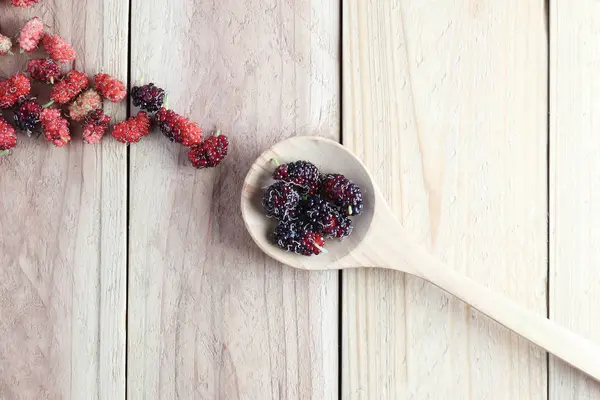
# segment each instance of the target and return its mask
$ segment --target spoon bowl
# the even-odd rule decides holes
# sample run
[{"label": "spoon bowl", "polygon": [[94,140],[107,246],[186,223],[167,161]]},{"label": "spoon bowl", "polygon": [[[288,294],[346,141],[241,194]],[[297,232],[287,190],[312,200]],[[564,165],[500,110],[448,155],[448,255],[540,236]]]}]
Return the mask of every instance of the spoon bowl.
[{"label": "spoon bowl", "polygon": [[[336,269],[352,266],[350,256],[367,235],[372,224],[376,202],[376,189],[373,185],[373,181],[365,166],[339,143],[319,137],[292,137],[276,144],[259,156],[248,173],[243,186],[241,207],[244,220],[249,233],[261,250],[273,258],[285,264],[296,268],[317,270]],[[282,164],[298,160],[309,160],[325,173],[342,173],[360,187],[363,194],[365,209],[360,215],[353,217],[353,233],[342,240],[327,240],[326,245],[327,253],[308,257],[284,251],[271,243],[269,236],[276,224],[275,220],[266,218],[261,203],[263,190],[274,182],[271,176],[275,168],[273,159]],[[352,265],[358,266],[358,262]]]},{"label": "spoon bowl", "polygon": [[[249,171],[243,185],[241,200],[241,209],[246,228],[257,245],[269,256],[288,266],[306,270],[321,270],[366,267],[379,267],[401,271],[421,278],[441,288],[518,334],[579,369],[600,382],[600,347],[575,333],[464,276],[423,249],[400,224],[394,216],[369,172],[359,159],[339,143],[319,137],[295,137],[279,142],[259,156]],[[324,173],[341,173],[360,187],[363,193],[364,209],[361,215],[353,217],[354,230],[350,236],[341,241],[326,241],[328,252],[313,256],[297,255],[280,249],[270,242],[270,236],[275,222],[264,215],[261,204],[262,191],[273,181],[271,176],[274,170],[273,159],[286,163],[299,160],[311,161]]]}]

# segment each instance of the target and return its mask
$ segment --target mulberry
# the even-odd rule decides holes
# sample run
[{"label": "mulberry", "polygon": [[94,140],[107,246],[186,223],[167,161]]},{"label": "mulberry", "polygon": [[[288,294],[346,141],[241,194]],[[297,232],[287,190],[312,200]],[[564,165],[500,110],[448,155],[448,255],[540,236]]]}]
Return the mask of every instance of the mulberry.
[{"label": "mulberry", "polygon": [[124,84],[120,81],[109,75],[102,73],[98,73],[94,78],[96,90],[105,98],[112,102],[118,102],[122,100],[126,97],[127,92]]},{"label": "mulberry", "polygon": [[40,117],[42,128],[46,139],[58,147],[62,147],[69,143],[71,139],[68,121],[62,117],[60,111],[55,108],[46,108],[41,111]]},{"label": "mulberry", "polygon": [[131,98],[134,106],[149,112],[156,112],[162,107],[165,95],[165,91],[151,83],[140,87],[136,86],[131,89]]},{"label": "mulberry", "polygon": [[217,132],[217,134],[208,138],[199,146],[195,146],[191,148],[188,154],[188,157],[194,167],[199,169],[206,168],[213,168],[220,164],[228,152],[228,148],[229,142],[227,136],[221,135]]},{"label": "mulberry", "polygon": [[174,112],[163,107],[155,114],[155,120],[164,135],[168,137],[172,141],[179,143],[187,147],[198,146],[202,144],[202,130],[197,124]]},{"label": "mulberry", "polygon": [[146,113],[141,111],[134,117],[132,117],[125,121],[118,124],[113,127],[112,136],[119,141],[123,143],[134,143],[139,141],[144,136],[149,134],[150,121]]},{"label": "mulberry", "polygon": [[50,95],[52,102],[59,104],[66,104],[75,98],[84,90],[88,87],[89,81],[87,77],[84,73],[74,70],[70,70],[64,78],[56,83],[52,88]]},{"label": "mulberry", "polygon": [[53,60],[59,63],[67,63],[76,59],[76,54],[74,50],[70,44],[58,35],[53,35],[45,34],[42,40],[42,43],[45,50]]},{"label": "mulberry", "polygon": [[61,73],[59,65],[53,61],[49,59],[33,59],[28,62],[27,67],[27,71],[33,79],[42,82],[49,83],[53,84],[55,80],[57,80]]},{"label": "mulberry", "polygon": [[110,116],[105,115],[102,109],[97,109],[91,113],[86,117],[85,122],[83,128],[83,139],[86,143],[91,144],[95,144],[99,143],[106,132],[111,119]]},{"label": "mulberry", "polygon": [[102,101],[100,95],[93,89],[88,89],[88,90],[79,95],[76,100],[69,105],[69,115],[72,120],[77,121],[82,121],[88,114],[97,109],[102,105]]},{"label": "mulberry", "polygon": [[33,99],[29,99],[20,104],[16,110],[14,114],[15,125],[21,130],[30,133],[36,129],[40,122],[40,116],[42,111],[42,107],[37,101]]},{"label": "mulberry", "polygon": [[44,26],[42,22],[38,17],[34,17],[24,24],[20,32],[18,41],[20,47],[23,51],[32,52],[37,48],[40,41],[44,33]]}]

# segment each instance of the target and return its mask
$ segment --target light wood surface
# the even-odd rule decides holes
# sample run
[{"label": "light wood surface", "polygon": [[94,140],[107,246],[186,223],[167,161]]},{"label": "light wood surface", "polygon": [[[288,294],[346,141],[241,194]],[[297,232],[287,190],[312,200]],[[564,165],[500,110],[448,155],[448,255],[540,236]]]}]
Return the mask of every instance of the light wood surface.
[{"label": "light wood surface", "polygon": [[[79,133],[70,146],[60,149],[53,147],[41,137],[37,140],[20,135],[19,143],[12,156],[0,160],[0,399],[123,399],[125,392],[126,197],[127,174],[126,148],[108,140],[100,146],[84,146]],[[34,15],[41,17],[50,30],[60,34],[73,43],[78,55],[75,67],[91,74],[100,70],[127,79],[127,5],[119,1],[88,0],[84,1],[44,0],[35,8],[27,10],[13,8],[9,2],[0,2],[0,31],[14,35],[27,19]],[[0,58],[0,75],[7,76],[25,67],[26,55]],[[108,112],[123,119],[125,108],[123,104],[106,107]]]},{"label": "light wood surface", "polygon": [[131,147],[129,304],[128,311],[128,399],[262,399],[295,398],[338,399],[338,272],[308,273],[286,268],[263,256],[245,231],[239,208],[239,195],[244,175],[259,153],[281,138],[292,135],[320,135],[339,138],[339,3],[335,1],[281,1],[173,2],[133,0],[132,17],[132,81],[144,75],[146,83],[152,81],[169,90],[169,107],[198,121],[205,129],[219,128],[232,139],[229,157],[217,170],[199,172],[190,167],[183,148],[156,134]]},{"label": "light wood surface", "polygon": [[[345,0],[343,5],[343,111],[344,143],[374,171],[375,176],[403,225],[434,253],[478,281],[510,297],[541,315],[546,314],[546,66],[547,60],[543,2],[479,2],[357,1]],[[546,357],[543,352],[421,280],[390,272],[356,271],[343,273],[342,368],[343,398],[444,398],[538,398],[546,398]]]},{"label": "light wood surface", "polygon": [[[575,8],[563,0],[551,2],[550,17],[550,100],[550,183],[550,280],[549,301],[551,318],[590,339],[600,343],[600,320],[598,316],[600,269],[600,251],[597,238],[600,219],[595,205],[600,197],[598,186],[600,171],[597,154],[600,149],[600,138],[596,133],[600,128],[598,119],[600,92],[600,79],[597,75],[600,34],[596,17],[600,9],[595,1],[580,1]],[[549,396],[554,399],[600,399],[600,384],[551,357]]]}]

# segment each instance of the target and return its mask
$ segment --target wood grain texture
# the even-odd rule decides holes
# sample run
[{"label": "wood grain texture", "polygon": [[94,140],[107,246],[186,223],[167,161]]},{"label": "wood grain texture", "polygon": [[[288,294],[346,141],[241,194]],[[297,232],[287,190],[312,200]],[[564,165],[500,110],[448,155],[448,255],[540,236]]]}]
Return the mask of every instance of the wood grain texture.
[{"label": "wood grain texture", "polygon": [[[547,56],[543,1],[516,2],[376,1],[343,0],[343,140],[370,167],[403,225],[440,257],[483,284],[501,292],[542,315],[546,313],[546,68]],[[377,271],[351,271],[343,274],[342,357],[343,398],[409,398],[546,399],[546,354],[423,281],[397,273]]]},{"label": "wood grain texture", "polygon": [[[37,140],[21,135],[13,155],[0,160],[0,319],[0,399],[89,399],[98,398],[123,399],[125,395],[126,191],[126,148],[109,139],[100,146],[84,146],[78,132],[70,146],[60,149],[53,147],[41,137]],[[74,67],[91,74],[102,70],[126,80],[127,66],[127,6],[124,2],[92,0],[83,1],[45,0],[33,9],[25,10],[12,7],[9,2],[0,2],[0,32],[15,35],[24,21],[35,15],[43,19],[49,30],[60,34],[73,43],[79,55]],[[26,55],[18,55],[12,58],[0,57],[0,74],[7,76],[25,67]],[[125,105],[106,106],[108,113],[123,119]]]},{"label": "wood grain texture", "polygon": [[234,399],[305,398],[333,399],[338,397],[338,272],[308,273],[285,268],[261,254],[243,227],[239,202],[243,179],[253,160],[271,144],[286,136],[314,134],[339,138],[339,5],[338,1],[282,0],[239,0],[196,2],[179,0],[170,2],[134,0],[132,14],[132,72],[134,81],[142,76],[169,91],[169,107],[199,122],[208,132],[217,126],[231,137],[231,151],[225,162],[216,170],[196,171],[188,163],[186,150],[156,132],[131,148],[130,215],[130,251],[128,327],[128,394],[130,399],[167,399],[220,398]]},{"label": "wood grain texture", "polygon": [[[596,133],[600,128],[598,116],[600,109],[600,81],[597,72],[600,61],[598,46],[600,35],[596,17],[600,11],[600,6],[597,2],[586,0],[573,7],[563,0],[550,2],[550,57],[550,152],[550,289],[549,294],[550,318],[596,342],[600,342],[600,320],[597,316],[599,299],[598,284],[600,277],[600,251],[598,247],[598,229],[600,218],[596,210],[596,204],[600,196],[598,185],[600,178],[597,155],[600,149],[600,139]],[[600,399],[600,384],[552,357],[550,361],[549,397],[553,399]]]}]

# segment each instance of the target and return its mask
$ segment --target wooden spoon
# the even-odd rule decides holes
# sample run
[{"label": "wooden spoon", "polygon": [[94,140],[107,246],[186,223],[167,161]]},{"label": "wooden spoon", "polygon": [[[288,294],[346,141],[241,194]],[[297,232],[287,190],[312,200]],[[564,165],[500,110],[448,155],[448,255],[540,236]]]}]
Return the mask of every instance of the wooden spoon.
[{"label": "wooden spoon", "polygon": [[[366,168],[359,159],[337,142],[317,137],[295,137],[278,143],[261,155],[252,166],[246,177],[242,191],[241,208],[246,227],[256,244],[269,256],[289,266],[306,270],[330,270],[363,267],[376,267],[397,270],[419,277],[437,286],[460,299],[501,324],[594,378],[600,381],[600,347],[553,322],[490,290],[446,265],[419,247],[396,219]],[[312,162],[325,172],[343,174],[361,187],[364,199],[364,210],[362,214],[353,218],[354,230],[350,236],[342,241],[327,240],[326,246],[328,253],[307,257],[283,251],[271,243],[268,237],[274,226],[274,221],[265,217],[261,205],[262,192],[272,181],[271,177],[274,167],[271,159],[277,159],[281,164],[302,159]]]}]

